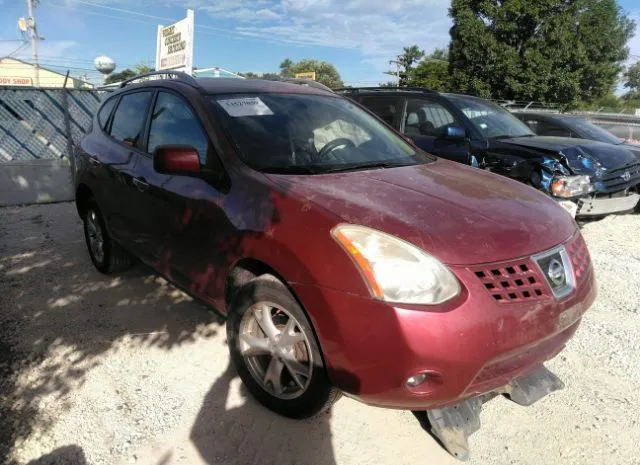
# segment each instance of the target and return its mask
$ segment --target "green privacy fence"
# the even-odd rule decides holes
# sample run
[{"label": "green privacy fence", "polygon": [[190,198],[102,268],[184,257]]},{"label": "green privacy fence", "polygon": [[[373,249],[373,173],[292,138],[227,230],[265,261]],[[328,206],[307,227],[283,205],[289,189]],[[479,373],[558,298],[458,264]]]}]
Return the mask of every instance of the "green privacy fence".
[{"label": "green privacy fence", "polygon": [[13,161],[60,159],[71,153],[73,145],[90,127],[92,118],[106,92],[102,91],[75,89],[44,89],[0,87],[0,164]]}]

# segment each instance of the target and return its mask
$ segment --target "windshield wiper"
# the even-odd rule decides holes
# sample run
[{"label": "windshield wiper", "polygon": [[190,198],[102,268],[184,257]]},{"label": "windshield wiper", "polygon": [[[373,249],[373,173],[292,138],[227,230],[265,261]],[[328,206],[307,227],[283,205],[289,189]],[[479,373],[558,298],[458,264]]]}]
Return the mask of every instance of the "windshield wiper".
[{"label": "windshield wiper", "polygon": [[312,165],[299,166],[291,165],[293,166],[269,167],[260,168],[259,171],[264,173],[281,174],[319,174],[325,171],[320,167]]},{"label": "windshield wiper", "polygon": [[336,166],[329,168],[323,171],[328,173],[352,171],[359,170],[369,169],[384,168],[392,168],[401,167],[412,166],[416,163],[408,162],[399,163],[395,162],[374,162],[370,163],[354,164],[340,166]]},{"label": "windshield wiper", "polygon": [[498,140],[505,140],[509,139],[522,138],[535,137],[535,134],[526,134],[522,135],[506,135],[491,137],[491,139]]},{"label": "windshield wiper", "polygon": [[315,165],[295,166],[269,167],[261,168],[260,171],[265,173],[280,174],[320,174],[342,172],[380,168],[391,168],[407,166],[411,166],[416,163],[410,162],[405,162],[401,163],[393,162],[373,162],[369,163],[340,165]]}]

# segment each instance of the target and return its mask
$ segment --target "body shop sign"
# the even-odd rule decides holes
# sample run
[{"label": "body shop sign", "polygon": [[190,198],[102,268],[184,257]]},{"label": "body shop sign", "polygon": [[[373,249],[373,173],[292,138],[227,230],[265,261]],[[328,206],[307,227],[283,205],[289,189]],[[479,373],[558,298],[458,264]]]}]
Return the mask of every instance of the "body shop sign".
[{"label": "body shop sign", "polygon": [[191,74],[192,70],[194,19],[194,14],[193,10],[187,10],[187,18],[168,26],[158,26],[156,62],[156,70],[162,70],[166,69],[179,70]]},{"label": "body shop sign", "polygon": [[28,77],[0,77],[0,85],[5,86],[32,86],[32,79]]}]

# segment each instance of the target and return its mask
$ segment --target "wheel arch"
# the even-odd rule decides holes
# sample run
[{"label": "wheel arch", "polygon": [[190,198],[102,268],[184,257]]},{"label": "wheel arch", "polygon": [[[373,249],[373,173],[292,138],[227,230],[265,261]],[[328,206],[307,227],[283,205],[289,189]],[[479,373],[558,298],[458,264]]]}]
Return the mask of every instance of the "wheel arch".
[{"label": "wheel arch", "polygon": [[239,289],[253,279],[266,275],[271,276],[279,281],[286,288],[296,301],[306,316],[309,322],[320,351],[321,356],[325,367],[328,368],[324,353],[322,340],[319,336],[314,320],[295,291],[290,285],[284,276],[272,266],[263,260],[251,257],[244,257],[236,261],[232,267],[225,281],[225,290],[224,299],[227,315],[234,296]]},{"label": "wheel arch", "polygon": [[86,212],[86,210],[89,204],[89,200],[93,198],[95,193],[91,190],[86,184],[82,183],[77,187],[75,195],[75,200],[77,211],[80,217],[83,218]]}]

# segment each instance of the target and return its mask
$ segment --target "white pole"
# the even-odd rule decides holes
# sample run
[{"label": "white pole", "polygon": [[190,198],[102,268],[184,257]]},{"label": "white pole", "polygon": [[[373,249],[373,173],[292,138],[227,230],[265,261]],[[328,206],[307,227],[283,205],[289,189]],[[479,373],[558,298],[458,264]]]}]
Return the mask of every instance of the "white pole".
[{"label": "white pole", "polygon": [[160,70],[160,64],[161,66],[160,60],[161,62],[160,57],[162,42],[162,31],[163,27],[162,25],[158,25],[157,30],[157,40],[156,57],[155,70],[158,71]]},{"label": "white pole", "polygon": [[187,44],[185,68],[184,72],[190,75],[193,75],[193,64],[194,42],[195,26],[194,9],[188,9],[187,12],[188,41]]},{"label": "white pole", "polygon": [[38,38],[35,19],[33,11],[33,0],[27,0],[30,33],[31,37],[32,53],[32,59],[34,64],[35,70],[35,82],[36,88],[40,86],[39,66],[38,61]]}]

